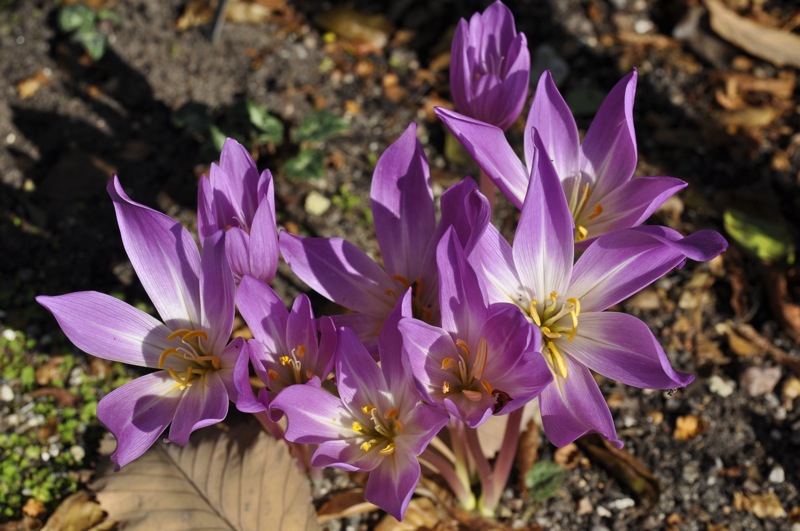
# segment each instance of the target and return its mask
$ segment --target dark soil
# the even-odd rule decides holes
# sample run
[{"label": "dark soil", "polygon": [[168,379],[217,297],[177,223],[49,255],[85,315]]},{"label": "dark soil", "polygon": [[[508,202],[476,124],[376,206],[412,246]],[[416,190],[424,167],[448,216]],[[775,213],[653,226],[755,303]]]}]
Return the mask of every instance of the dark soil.
[{"label": "dark soil", "polygon": [[[313,16],[339,3],[264,1],[280,8],[269,21],[254,25],[226,23],[216,44],[209,41],[207,24],[180,32],[174,26],[188,3],[180,0],[95,1],[120,15],[105,55],[95,63],[57,27],[58,6],[49,1],[0,1],[0,279],[0,328],[24,331],[27,337],[49,339],[48,355],[72,349],[33,296],[89,290],[120,294],[133,303],[148,303],[123,251],[105,184],[116,172],[131,197],[194,225],[196,179],[216,156],[203,141],[172,125],[175,112],[186,104],[197,104],[220,121],[240,110],[245,99],[264,105],[291,130],[314,109],[327,109],[350,120],[348,132],[327,142],[326,174],[319,180],[288,180],[281,165],[298,150],[290,141],[275,149],[252,144],[259,166],[275,173],[279,224],[308,235],[342,236],[373,253],[377,252],[367,206],[374,159],[414,120],[430,160],[437,193],[475,169],[444,158],[445,132],[430,110],[448,98],[447,71],[441,60],[455,22],[487,3],[447,1],[347,2],[364,13],[385,13],[396,27],[385,47],[372,50],[340,39],[331,44]],[[800,417],[797,328],[788,316],[798,300],[796,268],[779,261],[770,265],[734,246],[712,264],[688,264],[622,306],[652,326],[677,369],[697,373],[696,382],[674,394],[637,390],[603,380],[624,446],[654,475],[661,492],[653,503],[587,451],[578,450],[557,494],[535,507],[530,523],[549,529],[786,529],[800,526]],[[722,231],[723,212],[730,205],[774,211],[793,221],[800,202],[800,100],[796,86],[789,95],[747,93],[744,106],[776,109],[768,124],[732,124],[719,98],[731,73],[775,79],[798,74],[746,54],[716,37],[703,19],[688,41],[671,37],[695,2],[642,0],[508,1],[533,50],[548,44],[569,70],[560,87],[572,105],[588,109],[577,116],[584,131],[600,98],[633,66],[640,73],[635,110],[641,175],[673,175],[689,182],[689,188],[656,215],[656,220],[686,233],[707,227]],[[755,2],[727,1],[742,13],[785,24],[798,19],[793,2]],[[304,201],[313,190],[329,198],[346,194],[361,200],[349,209],[335,203],[323,216],[308,213]],[[288,298],[304,287],[283,268],[275,288]],[[18,84],[38,74],[45,82],[31,97],[23,98]],[[700,428],[683,439],[675,434],[679,417],[696,419]],[[514,228],[514,213],[508,208],[498,220],[505,229]],[[552,459],[555,449],[543,438],[539,458]],[[505,514],[524,515],[520,500],[511,500]],[[521,145],[522,123],[510,132]],[[797,240],[797,224],[790,224],[791,239]]]}]

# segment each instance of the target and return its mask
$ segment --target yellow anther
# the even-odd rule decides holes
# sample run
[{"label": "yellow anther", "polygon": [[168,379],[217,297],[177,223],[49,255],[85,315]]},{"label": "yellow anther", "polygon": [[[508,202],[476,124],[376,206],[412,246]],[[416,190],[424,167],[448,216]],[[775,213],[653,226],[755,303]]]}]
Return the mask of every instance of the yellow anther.
[{"label": "yellow anther", "polygon": [[535,298],[530,305],[529,312],[532,319],[537,326],[541,326],[541,320],[536,307],[538,302]]},{"label": "yellow anther", "polygon": [[441,365],[442,370],[448,370],[454,366],[455,364],[456,366],[456,362],[457,361],[452,358],[444,358]]},{"label": "yellow anther", "polygon": [[160,356],[157,367],[162,368],[168,355],[173,354],[177,355],[179,358],[180,356],[176,348],[170,348],[163,351]]},{"label": "yellow anther", "polygon": [[379,455],[387,456],[392,455],[395,451],[395,446],[393,443],[389,443],[377,453],[381,454]]},{"label": "yellow anther", "polygon": [[567,367],[562,355],[558,350],[555,345],[552,341],[547,341],[547,347],[550,353],[550,356],[559,372],[563,378],[567,378]]},{"label": "yellow anther", "polygon": [[558,297],[558,293],[556,291],[552,291],[549,296],[551,301],[551,302],[556,303]]},{"label": "yellow anther", "polygon": [[450,392],[450,386],[449,382],[445,381],[444,383],[443,381],[442,390],[443,394],[446,394]]},{"label": "yellow anther", "polygon": [[208,340],[208,336],[206,332],[202,330],[195,330],[187,333],[182,337],[182,341],[188,341],[195,338],[199,337],[206,341]]},{"label": "yellow anther", "polygon": [[399,411],[396,407],[384,413],[384,418],[388,420],[398,415]]},{"label": "yellow anther", "polygon": [[372,405],[366,405],[362,407],[362,412],[366,414],[370,414],[373,410],[377,409],[376,406]]},{"label": "yellow anther", "polygon": [[285,355],[279,358],[279,363],[280,361],[281,365],[286,366],[290,365],[292,362],[289,356]]},{"label": "yellow anther", "polygon": [[396,428],[395,431],[398,432],[402,432],[404,429],[404,424],[399,419],[395,419],[395,424]]},{"label": "yellow anther", "polygon": [[397,299],[398,297],[395,291],[390,289],[386,289],[384,293],[388,296],[392,297],[393,299]]},{"label": "yellow anther", "polygon": [[460,348],[464,353],[468,358],[470,354],[470,349],[468,345],[464,340],[458,339],[456,341],[456,346]]},{"label": "yellow anther", "polygon": [[478,345],[478,350],[475,361],[472,368],[470,376],[475,379],[479,380],[481,379],[488,360],[488,345],[485,338],[480,338]]},{"label": "yellow anther", "polygon": [[540,328],[543,335],[550,339],[555,339],[563,336],[562,335],[561,333],[551,331],[549,327],[544,326]]},{"label": "yellow anther", "polygon": [[480,401],[483,397],[483,393],[482,393],[478,391],[468,390],[463,390],[462,392],[466,397],[469,400],[475,402]]},{"label": "yellow anther", "polygon": [[193,361],[211,361],[212,365],[214,369],[219,369],[220,367],[220,360],[218,356],[214,356],[208,355],[210,356],[202,356],[198,357]]},{"label": "yellow anther", "polygon": [[581,305],[580,300],[579,300],[575,298],[568,298],[567,301],[573,304],[575,308],[574,307],[574,312],[576,316],[579,316],[581,312]]},{"label": "yellow anther", "polygon": [[492,386],[486,381],[482,379],[481,384],[488,394],[492,395],[493,390]]},{"label": "yellow anther", "polygon": [[582,225],[577,225],[576,228],[577,233],[576,237],[576,241],[582,241],[586,239],[588,235],[588,229],[587,229]]},{"label": "yellow anther", "polygon": [[185,335],[191,332],[190,330],[186,329],[180,329],[173,332],[169,335],[167,336],[167,340],[171,340]]},{"label": "yellow anther", "polygon": [[353,432],[354,431],[358,433],[363,433],[363,428],[361,424],[359,422],[355,421],[354,421],[352,425]]},{"label": "yellow anther", "polygon": [[390,276],[405,286],[406,288],[411,287],[412,283],[406,278],[401,275],[398,274]]},{"label": "yellow anther", "polygon": [[299,345],[294,351],[295,355],[298,357],[302,357],[306,354],[306,349],[305,345]]},{"label": "yellow anther", "polygon": [[268,376],[270,380],[277,380],[279,376],[277,372],[273,369],[269,369],[268,372]]},{"label": "yellow anther", "polygon": [[602,214],[603,210],[602,206],[598,203],[599,204],[596,204],[591,215],[587,216],[589,220],[592,220],[596,218],[600,215]]},{"label": "yellow anther", "polygon": [[370,442],[365,442],[361,444],[360,447],[363,451],[368,452],[370,449],[372,445],[371,446]]}]

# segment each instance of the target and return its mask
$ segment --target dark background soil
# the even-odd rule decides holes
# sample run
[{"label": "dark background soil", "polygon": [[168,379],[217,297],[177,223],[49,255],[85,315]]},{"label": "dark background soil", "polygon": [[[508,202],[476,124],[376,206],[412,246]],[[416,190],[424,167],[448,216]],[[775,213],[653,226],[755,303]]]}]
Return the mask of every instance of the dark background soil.
[{"label": "dark background soil", "polygon": [[[263,104],[291,130],[314,109],[327,109],[350,120],[348,132],[327,142],[326,176],[319,180],[288,180],[280,168],[298,148],[289,142],[276,149],[252,145],[259,166],[275,173],[279,224],[308,235],[343,236],[373,253],[377,251],[366,206],[373,161],[413,120],[419,124],[419,135],[431,162],[437,193],[475,169],[444,158],[445,133],[430,111],[450,97],[442,54],[449,48],[448,30],[488,2],[426,1],[362,2],[264,1],[276,8],[271,20],[257,24],[225,24],[216,44],[207,39],[208,24],[178,32],[174,26],[187,7],[184,0],[97,1],[120,15],[105,56],[94,63],[57,28],[55,3],[3,0],[0,11],[0,325],[35,338],[50,335],[50,353],[72,348],[60,336],[53,319],[32,301],[35,295],[90,290],[120,294],[133,303],[148,303],[125,257],[104,185],[116,172],[131,197],[194,225],[197,177],[217,155],[171,122],[175,111],[188,102],[203,105],[218,118],[234,112],[247,99]],[[800,424],[796,394],[800,350],[790,309],[798,301],[796,268],[781,262],[768,264],[735,247],[710,264],[689,264],[622,306],[651,325],[677,368],[698,374],[696,382],[672,396],[601,381],[627,449],[653,473],[661,492],[653,504],[579,449],[558,493],[535,508],[531,523],[554,529],[787,529],[800,526],[798,459]],[[734,122],[718,97],[730,72],[769,79],[798,73],[751,56],[716,37],[703,17],[687,41],[671,37],[697,2],[641,0],[508,1],[533,50],[548,44],[569,69],[560,87],[571,103],[588,109],[577,116],[582,131],[588,126],[598,101],[631,67],[640,69],[635,114],[641,175],[673,175],[689,182],[689,188],[655,217],[685,233],[704,228],[722,229],[722,216],[728,205],[782,213],[797,241],[796,213],[800,202],[800,147],[797,87],[786,97],[758,91],[744,96],[745,107],[776,110],[766,124]],[[343,5],[365,13],[384,13],[392,22],[388,45],[372,49],[339,39],[330,43],[313,15]],[[799,17],[792,2],[727,1],[742,14],[786,26]],[[323,216],[308,213],[304,201],[312,190],[331,198],[344,188],[362,201],[350,210],[334,205]],[[686,441],[674,434],[678,417],[694,417],[702,429]],[[304,288],[283,268],[275,288],[288,297]],[[18,83],[38,74],[47,81],[29,98],[21,97]],[[506,207],[497,221],[507,230],[513,229],[515,214]],[[543,439],[539,456],[552,459],[554,448]],[[519,143],[522,133],[520,124],[509,133]],[[323,74],[320,64],[334,65]]]}]

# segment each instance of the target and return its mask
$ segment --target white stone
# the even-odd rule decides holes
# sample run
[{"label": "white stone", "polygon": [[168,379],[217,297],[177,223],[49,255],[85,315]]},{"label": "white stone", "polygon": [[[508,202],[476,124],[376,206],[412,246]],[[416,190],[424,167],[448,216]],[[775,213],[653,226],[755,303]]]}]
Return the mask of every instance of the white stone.
[{"label": "white stone", "polygon": [[329,210],[331,204],[331,200],[316,191],[311,191],[306,198],[304,206],[306,212],[311,215],[320,216]]},{"label": "white stone", "polygon": [[602,517],[607,518],[605,517],[610,517],[613,515],[612,514],[609,510],[604,507],[600,505],[598,505],[596,509],[597,514]]},{"label": "white stone", "polygon": [[631,498],[627,497],[625,498],[619,499],[609,503],[609,507],[618,510],[622,510],[631,508],[635,506],[635,501]]},{"label": "white stone", "polygon": [[0,401],[6,402],[10,402],[14,400],[15,394],[13,390],[10,385],[6,384],[2,384],[0,387]]},{"label": "white stone", "polygon": [[779,465],[776,465],[771,471],[769,475],[769,481],[773,483],[783,483],[785,479],[785,473],[783,468]]}]

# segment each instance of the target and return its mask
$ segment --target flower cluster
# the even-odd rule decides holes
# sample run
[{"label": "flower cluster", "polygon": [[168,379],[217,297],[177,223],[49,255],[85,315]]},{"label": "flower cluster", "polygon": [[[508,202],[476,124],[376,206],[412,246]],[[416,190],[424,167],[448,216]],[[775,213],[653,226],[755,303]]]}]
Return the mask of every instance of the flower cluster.
[{"label": "flower cluster", "polygon": [[[524,166],[502,133],[517,117],[526,98],[529,61],[524,35],[516,33],[511,13],[499,1],[459,26],[453,43],[452,94],[462,114],[438,108],[437,113],[473,156],[480,167],[522,212],[511,243],[491,223],[491,206],[470,177],[443,192],[438,222],[428,164],[413,123],[382,155],[373,173],[371,204],[382,265],[342,238],[306,238],[277,228],[271,172],[259,173],[249,153],[233,139],[225,143],[219,161],[199,184],[198,219],[200,246],[178,221],[129,199],[115,176],[108,186],[126,252],[162,321],[109,296],[94,292],[38,297],[74,344],[92,355],[158,370],[124,385],[100,400],[97,416],[118,440],[112,459],[120,468],[143,454],[169,428],[167,440],[184,446],[194,430],[223,420],[231,403],[269,423],[286,417],[285,439],[315,445],[309,464],[370,472],[364,497],[401,520],[424,466],[438,473],[465,507],[492,514],[511,470],[523,406],[537,398],[546,437],[561,447],[592,431],[621,447],[609,409],[594,377],[594,372],[636,387],[666,389],[687,386],[694,377],[674,370],[655,336],[641,320],[609,309],[689,259],[703,261],[720,254],[728,245],[718,233],[706,230],[685,237],[670,228],[641,224],[684,183],[669,177],[631,177],[637,162],[632,116],[636,71],[625,77],[607,96],[582,144],[573,117],[547,72],[540,79],[525,128]],[[272,288],[280,256],[305,284],[352,313],[315,318],[306,295],[298,296],[289,310]],[[494,415],[509,415],[507,436],[493,466],[484,458],[474,430]],[[252,332],[253,340],[230,339],[237,308]],[[449,429],[449,452],[437,434]],[[472,484],[481,481],[478,500]]]}]

